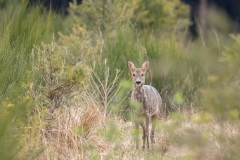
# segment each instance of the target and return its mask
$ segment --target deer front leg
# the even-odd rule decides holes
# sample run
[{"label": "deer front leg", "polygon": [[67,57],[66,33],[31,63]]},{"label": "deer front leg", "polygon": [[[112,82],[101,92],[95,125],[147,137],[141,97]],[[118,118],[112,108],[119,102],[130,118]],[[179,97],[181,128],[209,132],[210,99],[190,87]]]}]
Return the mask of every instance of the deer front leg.
[{"label": "deer front leg", "polygon": [[141,125],[143,132],[142,141],[143,139],[143,144],[142,149],[144,150],[145,149],[146,135],[146,131],[145,127],[143,123],[141,123]]},{"label": "deer front leg", "polygon": [[136,149],[139,149],[139,124],[136,123],[135,126],[135,139],[136,145]]},{"label": "deer front leg", "polygon": [[147,147],[149,150],[149,130],[150,126],[149,126],[151,118],[150,120],[150,116],[146,116],[146,129],[145,127],[146,132],[145,130],[146,134],[145,132],[145,137],[147,141]]}]

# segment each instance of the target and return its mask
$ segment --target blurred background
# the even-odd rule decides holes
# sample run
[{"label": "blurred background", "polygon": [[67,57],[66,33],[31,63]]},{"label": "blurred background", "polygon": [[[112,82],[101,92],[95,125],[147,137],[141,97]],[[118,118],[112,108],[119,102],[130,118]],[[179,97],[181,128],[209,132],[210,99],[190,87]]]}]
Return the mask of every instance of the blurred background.
[{"label": "blurred background", "polygon": [[[147,159],[238,159],[240,144],[238,140],[240,136],[239,112],[240,82],[240,1],[234,0],[92,0],[0,0],[0,104],[0,159]],[[158,125],[156,133],[156,143],[149,156],[148,151],[135,150],[134,139],[142,134],[134,131],[135,112],[140,106],[131,104],[129,99],[132,86],[126,63],[130,59],[138,68],[146,58],[150,60],[151,66],[146,78],[146,83],[155,87],[159,92],[163,101],[161,111],[163,116]]]}]

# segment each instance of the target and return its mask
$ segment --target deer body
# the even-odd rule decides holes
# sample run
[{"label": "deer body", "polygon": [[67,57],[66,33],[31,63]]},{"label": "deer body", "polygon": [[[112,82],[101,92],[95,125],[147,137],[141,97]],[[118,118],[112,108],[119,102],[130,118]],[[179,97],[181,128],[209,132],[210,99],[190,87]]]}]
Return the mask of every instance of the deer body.
[{"label": "deer body", "polygon": [[[134,86],[133,91],[132,89],[131,99],[139,102],[140,103],[142,108],[139,111],[138,115],[142,117],[144,121],[137,122],[136,125],[136,130],[138,130],[140,124],[143,130],[143,137],[142,135],[143,143],[143,149],[145,149],[145,145],[147,142],[147,148],[149,148],[149,137],[151,140],[151,144],[155,143],[154,136],[154,135],[156,124],[155,125],[156,120],[160,118],[160,109],[162,102],[161,98],[157,90],[153,87],[149,85],[144,85],[145,81],[145,74],[149,67],[149,61],[145,61],[142,66],[141,68],[136,68],[132,62],[128,60],[128,67],[131,72],[132,75],[131,75]],[[138,149],[138,142],[137,140],[136,146]],[[150,132],[150,125],[152,126],[151,129],[151,135]]]}]

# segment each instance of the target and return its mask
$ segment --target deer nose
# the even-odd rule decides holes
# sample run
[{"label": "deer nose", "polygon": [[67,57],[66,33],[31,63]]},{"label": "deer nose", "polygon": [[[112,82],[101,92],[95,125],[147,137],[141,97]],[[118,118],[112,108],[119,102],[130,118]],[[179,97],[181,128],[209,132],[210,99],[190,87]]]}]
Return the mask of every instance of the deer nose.
[{"label": "deer nose", "polygon": [[142,82],[140,81],[136,81],[136,84],[140,84]]}]

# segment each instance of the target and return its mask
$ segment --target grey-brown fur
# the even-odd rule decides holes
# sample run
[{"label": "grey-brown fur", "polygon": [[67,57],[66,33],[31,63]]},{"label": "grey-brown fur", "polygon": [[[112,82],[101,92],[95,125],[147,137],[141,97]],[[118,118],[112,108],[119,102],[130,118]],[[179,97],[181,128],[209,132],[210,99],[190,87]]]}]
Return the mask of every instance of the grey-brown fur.
[{"label": "grey-brown fur", "polygon": [[[161,98],[157,90],[153,87],[149,85],[144,85],[145,81],[145,74],[149,67],[149,61],[145,61],[142,66],[141,68],[136,68],[133,63],[134,62],[128,61],[127,60],[127,64],[129,69],[131,73],[131,77],[134,85],[133,91],[132,89],[131,99],[137,101],[141,104],[142,110],[141,108],[141,113],[139,113],[144,119],[144,121],[140,121],[140,123],[136,123],[136,128],[138,131],[139,125],[142,127],[143,131],[143,138],[142,136],[143,142],[143,149],[145,149],[145,145],[147,142],[147,148],[149,148],[149,137],[151,140],[151,144],[155,143],[154,137],[155,127],[156,127],[154,122],[158,119],[160,118],[160,109],[162,102]],[[149,132],[150,129],[150,124],[152,127],[151,132],[151,136]],[[137,141],[136,146],[138,149],[138,143]]]}]

